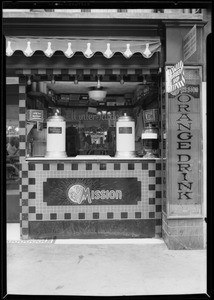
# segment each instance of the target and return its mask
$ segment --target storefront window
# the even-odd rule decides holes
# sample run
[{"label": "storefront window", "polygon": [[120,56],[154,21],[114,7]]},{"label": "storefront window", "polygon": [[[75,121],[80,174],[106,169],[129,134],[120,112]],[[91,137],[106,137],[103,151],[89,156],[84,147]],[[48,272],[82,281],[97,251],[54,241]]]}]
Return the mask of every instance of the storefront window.
[{"label": "storefront window", "polygon": [[[97,101],[91,100],[86,92],[91,83],[87,84],[83,82],[78,84],[74,82],[70,83],[62,82],[55,83],[47,82],[38,82],[32,81],[32,85],[27,87],[27,154],[28,157],[42,157],[46,155],[47,125],[48,118],[54,115],[56,109],[65,120],[66,124],[65,141],[66,139],[66,153],[68,157],[74,157],[78,155],[104,155],[115,156],[116,150],[116,123],[119,117],[125,114],[133,119],[135,123],[135,146],[136,154],[142,157],[149,151],[149,157],[159,157],[159,138],[160,134],[159,121],[159,102],[158,76],[150,77],[147,83],[145,76],[142,76],[143,82],[107,82],[108,92],[106,98],[102,101]],[[145,131],[154,133],[155,141],[142,141],[142,133]]]},{"label": "storefront window", "polygon": [[16,122],[8,120],[7,119],[6,132],[6,179],[8,184],[11,183],[17,182],[19,178],[19,132],[18,121]]}]

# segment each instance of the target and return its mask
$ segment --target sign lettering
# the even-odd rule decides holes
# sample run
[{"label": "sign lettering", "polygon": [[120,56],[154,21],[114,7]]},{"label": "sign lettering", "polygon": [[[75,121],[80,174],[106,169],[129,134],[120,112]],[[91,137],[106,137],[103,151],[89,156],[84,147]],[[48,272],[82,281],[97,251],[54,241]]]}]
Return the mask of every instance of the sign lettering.
[{"label": "sign lettering", "polygon": [[132,132],[132,127],[119,127],[119,133],[122,134],[131,134]]},{"label": "sign lettering", "polygon": [[167,137],[168,141],[167,162],[167,197],[169,200],[169,215],[191,215],[191,213],[200,214],[201,208],[201,133],[200,110],[200,76],[199,69],[193,68],[194,69],[186,68],[185,71],[189,77],[186,81],[186,86],[179,90],[179,92],[173,95],[169,92],[168,97],[168,128]]},{"label": "sign lettering", "polygon": [[141,201],[141,183],[136,177],[120,178],[78,178],[47,178],[47,181],[43,183],[43,189],[44,201],[49,205],[95,205],[134,205],[138,204],[138,201]]},{"label": "sign lettering", "polygon": [[94,201],[92,200],[97,200],[102,199],[100,200],[109,199],[122,199],[122,191],[120,190],[90,190],[88,186],[86,189],[83,185],[79,184],[75,184],[70,187],[69,186],[68,195],[69,199],[74,203],[80,204],[84,201],[87,200],[90,204]]},{"label": "sign lettering", "polygon": [[48,127],[48,133],[53,134],[61,134],[62,132],[62,127]]}]

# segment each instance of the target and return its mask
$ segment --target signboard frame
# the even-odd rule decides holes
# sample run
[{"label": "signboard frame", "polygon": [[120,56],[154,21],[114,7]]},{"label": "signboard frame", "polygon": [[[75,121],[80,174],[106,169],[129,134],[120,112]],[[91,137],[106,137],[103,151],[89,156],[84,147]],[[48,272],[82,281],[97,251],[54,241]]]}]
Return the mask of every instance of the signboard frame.
[{"label": "signboard frame", "polygon": [[[168,217],[175,218],[180,217],[184,218],[193,217],[202,217],[203,210],[202,206],[205,199],[201,200],[203,196],[203,181],[202,174],[203,170],[202,161],[202,121],[198,124],[198,150],[194,149],[196,152],[197,150],[199,171],[198,175],[199,179],[199,182],[197,182],[199,195],[198,194],[196,204],[192,205],[192,200],[190,205],[186,204],[181,205],[175,204],[173,208],[173,199],[175,192],[173,189],[173,182],[178,174],[178,169],[174,169],[174,174],[172,165],[173,161],[175,162],[176,157],[177,153],[172,153],[170,145],[169,146],[170,132],[171,128],[169,128],[169,113],[170,115],[169,107],[171,103],[176,99],[176,95],[174,94],[174,98],[169,94],[165,92],[166,110],[166,130],[167,134],[166,145],[166,212]],[[199,74],[199,92],[198,107],[199,105],[198,119],[202,120],[202,68],[201,66],[184,66],[185,70],[198,70]],[[180,90],[178,90],[177,95],[182,95]],[[171,67],[167,66],[166,69]]]}]

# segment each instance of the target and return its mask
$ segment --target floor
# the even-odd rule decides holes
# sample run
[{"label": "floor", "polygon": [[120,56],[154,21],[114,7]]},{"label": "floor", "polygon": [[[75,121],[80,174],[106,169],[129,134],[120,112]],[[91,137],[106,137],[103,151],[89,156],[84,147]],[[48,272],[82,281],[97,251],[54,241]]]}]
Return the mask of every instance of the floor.
[{"label": "floor", "polygon": [[162,239],[116,239],[94,240],[35,240],[21,241],[19,237],[19,224],[7,224],[7,274],[8,294],[37,295],[76,295],[99,296],[144,295],[185,294],[196,294],[206,293],[206,250],[168,250]]}]

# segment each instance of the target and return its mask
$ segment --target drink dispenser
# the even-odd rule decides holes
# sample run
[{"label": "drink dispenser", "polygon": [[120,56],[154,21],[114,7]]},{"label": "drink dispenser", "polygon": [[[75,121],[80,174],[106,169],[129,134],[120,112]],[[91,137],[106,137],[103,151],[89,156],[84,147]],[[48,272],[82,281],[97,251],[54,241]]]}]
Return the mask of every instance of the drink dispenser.
[{"label": "drink dispenser", "polygon": [[125,113],[123,116],[119,117],[117,122],[116,125],[116,157],[135,157],[135,123],[133,119]]},{"label": "drink dispenser", "polygon": [[66,150],[65,152],[66,142],[66,134],[65,136],[66,128],[66,124],[65,119],[61,116],[59,114],[59,110],[56,110],[54,116],[49,117],[47,121],[47,142],[46,157],[51,158],[63,158],[67,157]]},{"label": "drink dispenser", "polygon": [[158,143],[158,130],[157,126],[158,122],[158,110],[156,109],[149,109],[151,110],[147,110],[143,111],[144,127],[145,125],[145,127],[142,133],[141,137],[143,145],[143,148],[145,152],[144,158],[153,158],[157,157]]}]

